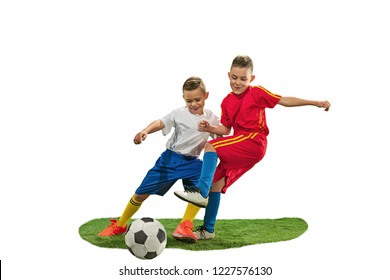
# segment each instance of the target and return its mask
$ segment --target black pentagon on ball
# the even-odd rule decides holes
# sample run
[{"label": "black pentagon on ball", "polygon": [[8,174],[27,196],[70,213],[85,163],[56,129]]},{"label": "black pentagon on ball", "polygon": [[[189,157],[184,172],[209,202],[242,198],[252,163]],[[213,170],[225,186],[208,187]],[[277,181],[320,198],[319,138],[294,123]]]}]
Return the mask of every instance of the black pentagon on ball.
[{"label": "black pentagon on ball", "polygon": [[140,244],[144,244],[146,241],[148,237],[143,231],[139,231],[134,234],[134,239],[136,243]]},{"label": "black pentagon on ball", "polygon": [[157,253],[155,252],[149,252],[143,257],[146,259],[152,259],[156,257],[157,257]]},{"label": "black pentagon on ball", "polygon": [[154,222],[154,219],[149,217],[144,217],[140,219],[146,223],[153,222]]},{"label": "black pentagon on ball", "polygon": [[162,243],[165,241],[166,237],[166,233],[161,229],[160,228],[157,234],[157,237],[161,244]]}]

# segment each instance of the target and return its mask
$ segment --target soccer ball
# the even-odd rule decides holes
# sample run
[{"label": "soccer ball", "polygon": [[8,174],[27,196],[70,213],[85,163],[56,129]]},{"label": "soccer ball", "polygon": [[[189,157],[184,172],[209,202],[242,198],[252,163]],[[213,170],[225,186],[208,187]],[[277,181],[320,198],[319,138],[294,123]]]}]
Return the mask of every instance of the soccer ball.
[{"label": "soccer ball", "polygon": [[125,242],[127,247],[131,253],[136,257],[142,259],[152,259],[156,257],[162,253],[166,246],[167,240],[167,235],[165,229],[161,223],[157,220],[152,218],[145,217],[143,218],[134,220],[128,227],[125,236]]}]

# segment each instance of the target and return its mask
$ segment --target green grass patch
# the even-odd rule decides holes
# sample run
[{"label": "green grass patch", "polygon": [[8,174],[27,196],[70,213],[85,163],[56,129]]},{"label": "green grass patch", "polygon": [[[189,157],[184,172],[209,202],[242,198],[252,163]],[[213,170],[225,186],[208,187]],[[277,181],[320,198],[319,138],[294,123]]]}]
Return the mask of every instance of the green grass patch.
[{"label": "green grass patch", "polygon": [[[171,235],[180,221],[180,219],[158,219],[164,226],[166,230],[168,238],[167,243],[167,248],[176,248],[190,250],[218,250],[241,247],[250,245],[291,240],[300,236],[308,229],[308,225],[303,219],[297,218],[281,218],[279,219],[226,219],[218,220],[216,226],[216,237],[212,240],[201,240],[194,244],[189,244],[178,241],[172,238]],[[108,237],[101,237],[97,235],[108,225],[111,218],[99,218],[87,222],[79,227],[79,233],[82,238],[93,245],[106,248],[115,248],[126,249],[124,235],[120,235]],[[203,224],[201,220],[194,220],[195,226]]]}]

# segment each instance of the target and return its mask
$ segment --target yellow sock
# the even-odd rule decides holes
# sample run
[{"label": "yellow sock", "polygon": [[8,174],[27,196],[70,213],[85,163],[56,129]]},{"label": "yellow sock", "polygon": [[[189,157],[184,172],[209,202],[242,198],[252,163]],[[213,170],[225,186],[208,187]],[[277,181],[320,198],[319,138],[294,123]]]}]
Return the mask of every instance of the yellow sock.
[{"label": "yellow sock", "polygon": [[184,220],[188,220],[193,221],[195,218],[200,209],[200,207],[198,207],[192,204],[193,203],[188,203],[187,207],[182,220],[180,221],[183,222]]},{"label": "yellow sock", "polygon": [[134,199],[134,196],[133,196],[128,203],[122,215],[119,219],[118,222],[118,226],[122,226],[122,227],[126,226],[129,220],[138,210],[142,204],[142,202],[140,202]]}]

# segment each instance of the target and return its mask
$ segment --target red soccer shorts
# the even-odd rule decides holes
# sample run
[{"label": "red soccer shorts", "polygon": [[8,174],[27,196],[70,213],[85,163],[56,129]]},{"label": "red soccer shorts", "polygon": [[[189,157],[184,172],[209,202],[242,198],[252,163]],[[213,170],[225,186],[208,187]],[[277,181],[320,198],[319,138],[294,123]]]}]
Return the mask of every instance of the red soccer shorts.
[{"label": "red soccer shorts", "polygon": [[225,193],[228,187],[230,186],[245,173],[249,170],[264,157],[267,145],[267,139],[258,133],[248,133],[246,134],[240,134],[214,139],[209,142],[216,149],[220,162],[216,170],[214,177],[213,182],[217,182],[224,177],[226,178],[226,183],[221,192]]}]

